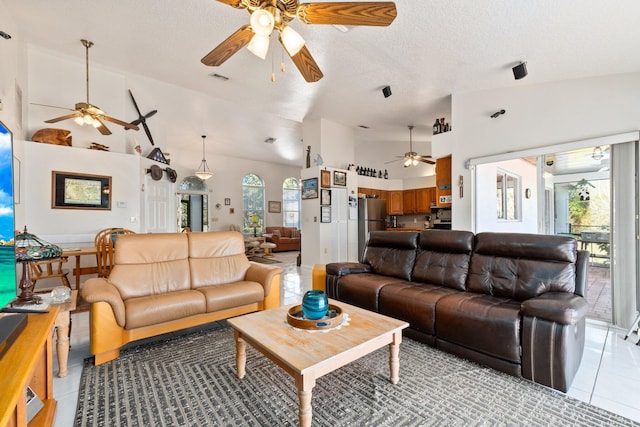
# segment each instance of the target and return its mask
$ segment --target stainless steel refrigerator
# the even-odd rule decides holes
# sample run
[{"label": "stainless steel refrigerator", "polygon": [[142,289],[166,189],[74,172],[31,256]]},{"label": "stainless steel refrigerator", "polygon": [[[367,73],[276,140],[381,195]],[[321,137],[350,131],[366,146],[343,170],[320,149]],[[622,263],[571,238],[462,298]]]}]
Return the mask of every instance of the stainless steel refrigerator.
[{"label": "stainless steel refrigerator", "polygon": [[382,230],[386,230],[386,200],[370,198],[360,198],[358,201],[358,256],[361,260],[368,237],[369,231]]}]

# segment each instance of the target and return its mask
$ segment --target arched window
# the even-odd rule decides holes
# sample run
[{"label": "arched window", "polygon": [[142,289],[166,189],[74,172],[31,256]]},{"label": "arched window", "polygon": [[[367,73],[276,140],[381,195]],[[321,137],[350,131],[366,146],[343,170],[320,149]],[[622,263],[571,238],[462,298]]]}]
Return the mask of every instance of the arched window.
[{"label": "arched window", "polygon": [[248,174],[243,179],[242,185],[243,197],[243,232],[249,234],[261,235],[264,227],[264,212],[265,200],[264,181],[258,176],[254,174]]},{"label": "arched window", "polygon": [[300,228],[301,193],[300,189],[299,182],[296,178],[291,177],[284,180],[283,185],[283,226]]}]

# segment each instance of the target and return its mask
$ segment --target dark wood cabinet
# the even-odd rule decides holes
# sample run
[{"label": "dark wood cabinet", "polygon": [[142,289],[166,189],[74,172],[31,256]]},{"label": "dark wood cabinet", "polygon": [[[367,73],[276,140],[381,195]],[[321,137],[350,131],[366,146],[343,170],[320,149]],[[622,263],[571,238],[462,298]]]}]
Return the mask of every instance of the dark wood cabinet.
[{"label": "dark wood cabinet", "polygon": [[389,215],[401,215],[404,213],[403,206],[403,191],[398,190],[396,191],[388,191],[387,206],[387,210]]},{"label": "dark wood cabinet", "polygon": [[451,202],[445,203],[441,201],[441,197],[449,196],[449,199],[452,194],[451,158],[451,156],[436,159],[436,203],[438,207],[451,207]]},{"label": "dark wood cabinet", "polygon": [[417,213],[416,206],[416,189],[410,190],[403,190],[403,214],[413,214]]}]

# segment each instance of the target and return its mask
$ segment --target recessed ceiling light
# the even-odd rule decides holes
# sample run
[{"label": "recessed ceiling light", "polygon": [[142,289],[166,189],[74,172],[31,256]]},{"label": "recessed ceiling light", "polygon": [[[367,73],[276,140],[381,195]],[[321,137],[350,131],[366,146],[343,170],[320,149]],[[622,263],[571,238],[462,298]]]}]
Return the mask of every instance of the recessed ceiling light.
[{"label": "recessed ceiling light", "polygon": [[228,81],[230,78],[220,74],[216,73],[212,73],[208,75],[210,76],[224,81]]}]

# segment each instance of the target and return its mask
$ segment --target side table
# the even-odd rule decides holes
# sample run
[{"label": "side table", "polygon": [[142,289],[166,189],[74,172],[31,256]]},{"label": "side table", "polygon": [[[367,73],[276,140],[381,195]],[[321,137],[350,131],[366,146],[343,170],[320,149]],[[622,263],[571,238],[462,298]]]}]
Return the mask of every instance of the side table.
[{"label": "side table", "polygon": [[54,323],[54,326],[56,330],[56,347],[58,363],[58,377],[65,377],[68,373],[67,364],[70,345],[71,315],[71,311],[75,310],[77,301],[78,294],[78,290],[72,290],[71,295],[71,299],[69,302],[57,305],[60,309]]}]

